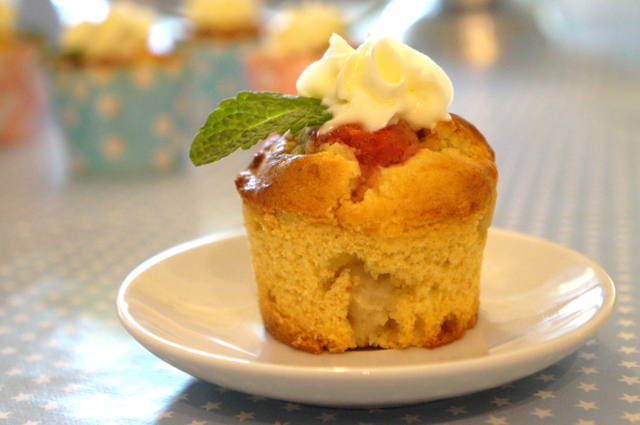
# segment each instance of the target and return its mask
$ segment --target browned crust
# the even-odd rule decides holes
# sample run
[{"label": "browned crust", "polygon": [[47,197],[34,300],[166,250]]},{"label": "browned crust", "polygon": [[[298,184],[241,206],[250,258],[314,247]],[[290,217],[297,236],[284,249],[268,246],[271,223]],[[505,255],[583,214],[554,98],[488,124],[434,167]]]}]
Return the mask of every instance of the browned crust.
[{"label": "browned crust", "polygon": [[449,315],[442,323],[440,332],[436,337],[431,339],[427,338],[423,339],[417,346],[432,349],[449,344],[465,336],[467,330],[472,329],[477,324],[477,310],[466,322],[459,320],[457,316],[453,315]]},{"label": "browned crust", "polygon": [[[425,148],[405,163],[383,169],[375,184],[362,199],[351,198],[361,172],[356,160],[323,152],[309,154],[289,154],[284,150],[285,141],[282,137],[271,140],[248,169],[240,174],[236,180],[236,186],[243,201],[267,212],[283,212],[303,214],[312,219],[331,222],[350,229],[396,234],[430,223],[466,217],[488,208],[495,199],[495,190],[498,176],[493,152],[480,132],[473,125],[453,114],[451,121],[439,123],[423,140],[426,146],[433,142],[433,149]],[[443,140],[455,148],[442,150],[438,144]]]},{"label": "browned crust", "polygon": [[[329,341],[317,335],[313,335],[303,328],[294,320],[280,313],[271,299],[267,296],[260,295],[259,300],[259,306],[265,329],[276,339],[294,348],[315,354],[322,354],[325,350],[335,353],[343,352],[351,348],[349,340],[339,341]],[[426,335],[414,346],[431,349],[449,344],[463,337],[468,329],[472,329],[477,324],[477,308],[468,319],[463,320],[452,314],[447,316],[442,323],[440,332],[435,336]],[[406,346],[397,345],[389,348],[406,348]]]},{"label": "browned crust", "polygon": [[315,354],[321,354],[328,345],[326,341],[311,335],[293,320],[284,316],[279,312],[274,304],[268,297],[259,296],[259,305],[262,318],[265,329],[276,339],[295,348]]},{"label": "browned crust", "polygon": [[353,163],[350,168],[343,158],[331,157],[322,154],[300,155],[291,155],[284,152],[284,140],[279,138],[266,145],[264,150],[257,155],[248,170],[241,173],[236,180],[236,186],[244,201],[270,212],[280,211],[301,213],[321,217],[329,216],[338,206],[341,199],[350,196],[350,187],[352,180],[358,176]]}]

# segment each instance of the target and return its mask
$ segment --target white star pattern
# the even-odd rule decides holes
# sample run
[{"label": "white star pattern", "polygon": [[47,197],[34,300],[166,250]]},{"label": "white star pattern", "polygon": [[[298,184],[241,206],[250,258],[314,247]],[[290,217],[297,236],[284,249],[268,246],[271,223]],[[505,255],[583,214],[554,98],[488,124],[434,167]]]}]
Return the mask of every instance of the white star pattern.
[{"label": "white star pattern", "polygon": [[593,373],[597,373],[597,372],[596,368],[591,367],[589,368],[585,367],[581,367],[580,372],[586,375],[589,375]]},{"label": "white star pattern", "polygon": [[555,395],[550,391],[544,391],[540,390],[540,391],[533,395],[540,397],[541,399],[554,398],[555,398]]},{"label": "white star pattern", "polygon": [[622,346],[616,351],[621,352],[628,354],[639,353],[639,352],[636,347],[630,347]]},{"label": "white star pattern", "polygon": [[68,393],[76,391],[79,389],[79,385],[75,384],[70,384],[61,389],[66,393]]},{"label": "white star pattern", "polygon": [[635,368],[639,367],[637,363],[637,362],[622,361],[619,365],[627,368]]},{"label": "white star pattern", "polygon": [[10,412],[6,412],[0,411],[0,419],[8,419],[10,414],[12,413]]},{"label": "white star pattern", "polygon": [[591,409],[598,409],[598,408],[595,404],[595,402],[586,402],[582,400],[580,400],[578,404],[575,406],[582,408],[586,411],[590,410]]},{"label": "white star pattern", "polygon": [[36,335],[32,333],[27,333],[20,335],[20,341],[33,341],[35,338],[36,340]]},{"label": "white star pattern", "polygon": [[403,421],[404,421],[408,424],[410,424],[414,422],[419,422],[420,420],[420,419],[419,415],[411,415],[407,414],[403,417],[399,419]]},{"label": "white star pattern", "polygon": [[288,403],[285,405],[281,407],[289,412],[290,412],[294,410],[298,410],[300,409],[300,405],[291,403]]},{"label": "white star pattern", "polygon": [[507,398],[503,398],[495,397],[494,400],[491,401],[491,403],[496,405],[497,407],[501,407],[510,404]]},{"label": "white star pattern", "polygon": [[623,375],[623,376],[619,381],[627,383],[629,385],[635,384],[636,383],[640,383],[640,378],[638,377],[628,377]]},{"label": "white star pattern", "polygon": [[216,403],[208,402],[204,405],[200,407],[204,408],[207,412],[208,411],[215,409],[220,409],[220,407],[221,403]]},{"label": "white star pattern", "polygon": [[530,412],[531,416],[532,415],[538,416],[541,420],[542,419],[546,417],[553,417],[553,415],[549,409],[545,410],[537,408],[535,408],[534,411]]},{"label": "white star pattern", "polygon": [[624,394],[623,392],[623,397],[620,397],[620,400],[623,400],[628,402],[631,404],[635,403],[636,402],[640,402],[640,396],[638,395],[632,395]]},{"label": "white star pattern", "polygon": [[51,381],[51,377],[40,375],[39,377],[32,379],[32,381],[39,385],[45,383],[50,383]]},{"label": "white star pattern", "polygon": [[490,416],[489,419],[485,420],[485,423],[488,423],[492,425],[508,425],[508,423],[505,417],[498,417]]},{"label": "white star pattern", "polygon": [[6,372],[6,375],[11,376],[22,375],[23,373],[23,371],[19,369],[15,368],[12,368]]},{"label": "white star pattern", "polygon": [[640,413],[634,413],[624,412],[624,415],[620,416],[623,419],[627,420],[632,423],[640,422]]},{"label": "white star pattern", "polygon": [[47,411],[60,408],[59,407],[59,404],[55,402],[49,402],[44,405],[40,406],[42,408],[46,410]]},{"label": "white star pattern", "polygon": [[467,413],[465,407],[451,406],[450,407],[450,408],[446,411],[451,413],[455,416],[457,416],[459,414],[463,414]]},{"label": "white star pattern", "polygon": [[241,413],[240,414],[233,416],[236,417],[241,422],[247,419],[253,419],[254,417],[254,413],[252,412],[247,412],[241,411]]},{"label": "white star pattern", "polygon": [[593,353],[583,353],[585,352],[578,354],[578,357],[583,358],[587,360],[597,359],[598,357]]},{"label": "white star pattern", "polygon": [[588,392],[593,391],[597,391],[596,384],[591,384],[581,383],[581,385],[575,387],[583,390],[588,393]]},{"label": "white star pattern", "polygon": [[29,321],[29,316],[23,313],[21,314],[16,315],[13,317],[13,321],[16,323],[24,323]]},{"label": "white star pattern", "polygon": [[631,332],[620,332],[618,335],[618,337],[627,341],[637,339],[635,333]]},{"label": "white star pattern", "polygon": [[32,396],[31,394],[27,394],[20,392],[17,396],[11,397],[11,399],[17,402],[21,402],[23,401],[30,400]]},{"label": "white star pattern", "polygon": [[334,413],[330,413],[324,412],[321,414],[322,415],[315,418],[322,420],[323,423],[327,423],[325,422],[336,420],[336,414]]}]

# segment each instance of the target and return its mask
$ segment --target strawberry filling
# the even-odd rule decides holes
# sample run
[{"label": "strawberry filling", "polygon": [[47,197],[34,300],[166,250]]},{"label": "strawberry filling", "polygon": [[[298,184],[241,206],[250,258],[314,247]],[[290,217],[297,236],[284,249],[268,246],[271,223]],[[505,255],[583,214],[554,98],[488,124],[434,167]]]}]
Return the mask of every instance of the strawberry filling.
[{"label": "strawberry filling", "polygon": [[354,153],[361,167],[365,179],[380,167],[385,167],[402,163],[419,151],[420,147],[418,135],[406,122],[402,121],[397,124],[391,125],[374,132],[365,131],[360,124],[346,124],[319,136],[317,140],[318,144],[331,143],[342,143],[354,149]]}]

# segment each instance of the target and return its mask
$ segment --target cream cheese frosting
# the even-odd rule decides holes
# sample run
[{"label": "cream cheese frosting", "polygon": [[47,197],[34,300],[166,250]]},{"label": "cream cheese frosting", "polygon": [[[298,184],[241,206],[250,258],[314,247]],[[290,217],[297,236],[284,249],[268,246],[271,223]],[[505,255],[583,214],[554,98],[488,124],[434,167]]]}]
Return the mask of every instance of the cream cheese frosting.
[{"label": "cream cheese frosting", "polygon": [[194,24],[197,29],[209,29],[223,31],[230,31],[257,26],[260,21],[261,8],[262,4],[260,0],[187,0],[185,4],[184,16]]},{"label": "cream cheese frosting", "polygon": [[110,7],[109,13],[105,20],[99,23],[82,22],[77,25],[67,28],[63,31],[61,40],[63,50],[69,52],[77,52],[90,62],[103,60],[120,62],[132,60],[148,51],[147,44],[151,29],[157,18],[153,10],[144,6],[126,2],[115,2]]},{"label": "cream cheese frosting", "polygon": [[320,2],[308,2],[283,8],[269,23],[266,29],[263,47],[268,54],[275,56],[292,56],[307,53],[322,52],[328,47],[328,41],[333,33],[341,34],[345,33],[345,24],[341,10],[334,5]]},{"label": "cream cheese frosting", "polygon": [[322,58],[308,67],[297,80],[298,95],[322,99],[334,117],[320,128],[320,133],[325,132],[343,124],[356,122],[362,124],[366,130],[372,132],[405,119],[413,129],[434,128],[437,122],[451,120],[447,108],[453,100],[453,86],[445,72],[429,57],[390,37],[368,38],[355,50],[341,37],[335,34],[331,36],[329,47]]}]

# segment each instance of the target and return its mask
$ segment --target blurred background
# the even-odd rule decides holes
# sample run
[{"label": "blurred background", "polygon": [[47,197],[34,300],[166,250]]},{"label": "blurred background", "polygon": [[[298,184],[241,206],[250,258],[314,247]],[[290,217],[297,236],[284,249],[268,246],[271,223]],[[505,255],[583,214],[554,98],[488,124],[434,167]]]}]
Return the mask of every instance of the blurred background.
[{"label": "blurred background", "polygon": [[490,87],[492,75],[509,76],[523,80],[568,78],[575,67],[609,68],[606,78],[618,79],[615,68],[634,75],[640,66],[640,3],[631,1],[573,0],[420,0],[313,2],[243,0],[234,2],[219,0],[140,0],[131,2],[100,0],[0,0],[0,65],[0,146],[6,148],[42,138],[42,131],[54,132],[57,145],[49,153],[56,175],[136,175],[182,168],[189,142],[215,104],[241,90],[269,90],[296,94],[295,82],[301,71],[323,53],[330,33],[337,32],[355,46],[369,33],[393,36],[435,59],[450,75],[457,89],[452,111],[465,112],[466,98]]}]

